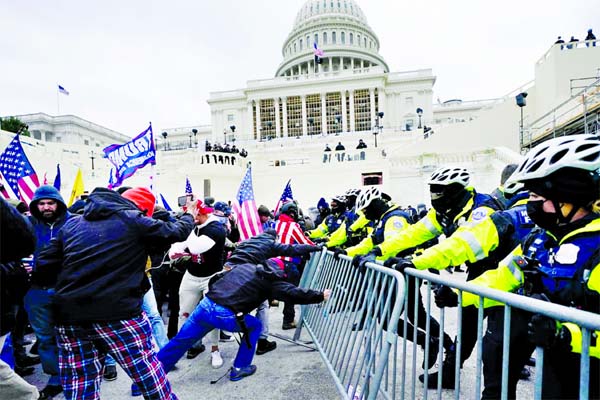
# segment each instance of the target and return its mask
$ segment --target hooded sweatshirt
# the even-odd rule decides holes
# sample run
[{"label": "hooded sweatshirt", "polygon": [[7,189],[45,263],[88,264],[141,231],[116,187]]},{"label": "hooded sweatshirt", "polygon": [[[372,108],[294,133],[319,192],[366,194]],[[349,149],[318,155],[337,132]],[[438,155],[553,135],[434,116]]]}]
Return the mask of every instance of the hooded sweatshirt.
[{"label": "hooded sweatshirt", "polygon": [[59,271],[54,298],[57,322],[71,324],[112,321],[132,318],[140,315],[143,294],[150,288],[145,272],[148,249],[184,240],[192,231],[194,224],[192,216],[187,213],[173,223],[145,217],[134,203],[108,189],[98,188],[90,195],[82,216],[76,216],[68,220],[48,247],[41,252],[37,261],[37,268],[40,273]]},{"label": "hooded sweatshirt", "polygon": [[[73,215],[68,211],[65,203],[60,193],[55,187],[48,185],[43,185],[36,190],[33,198],[29,206],[31,215],[29,218],[34,228],[36,236],[36,244],[34,254],[34,261],[31,281],[33,286],[45,286],[50,287],[54,286],[56,278],[56,274],[49,274],[41,279],[36,267],[38,254],[49,244],[51,239],[55,237],[61,228]],[[48,199],[55,200],[57,204],[56,219],[50,222],[43,219],[37,205],[41,199]]]}]

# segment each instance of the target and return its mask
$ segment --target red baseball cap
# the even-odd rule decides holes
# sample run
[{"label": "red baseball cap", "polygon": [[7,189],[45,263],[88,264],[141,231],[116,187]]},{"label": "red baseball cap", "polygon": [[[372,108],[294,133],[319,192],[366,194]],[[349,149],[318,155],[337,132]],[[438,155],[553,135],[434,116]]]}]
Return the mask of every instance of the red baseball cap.
[{"label": "red baseball cap", "polygon": [[214,209],[211,207],[206,206],[206,205],[202,200],[198,199],[196,205],[197,212],[200,214],[204,214],[205,215],[213,213]]},{"label": "red baseball cap", "polygon": [[141,211],[146,213],[146,215],[150,217],[153,215],[155,204],[155,197],[149,189],[142,187],[136,187],[123,192],[122,197],[126,198],[136,204],[136,205]]}]

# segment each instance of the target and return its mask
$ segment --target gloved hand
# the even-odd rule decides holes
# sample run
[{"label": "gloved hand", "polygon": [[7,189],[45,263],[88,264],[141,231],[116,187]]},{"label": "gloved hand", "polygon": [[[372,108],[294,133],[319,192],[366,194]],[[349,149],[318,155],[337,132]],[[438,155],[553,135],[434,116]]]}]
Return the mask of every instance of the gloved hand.
[{"label": "gloved hand", "polygon": [[528,337],[529,341],[537,346],[540,346],[546,348],[554,347],[557,336],[557,326],[555,320],[546,316],[539,314],[534,314],[528,325]]},{"label": "gloved hand", "polygon": [[389,268],[393,268],[402,273],[403,273],[406,268],[415,268],[415,267],[411,260],[406,258],[398,257],[391,257],[391,258],[385,261],[384,266],[388,267]]},{"label": "gloved hand", "polygon": [[361,273],[364,273],[366,270],[366,264],[369,262],[375,262],[376,260],[377,255],[375,253],[371,252],[367,254],[362,256],[355,256],[352,261],[352,263],[353,267],[358,268]]},{"label": "gloved hand", "polygon": [[322,251],[322,250],[324,246],[320,245],[316,245],[311,247],[313,248],[309,251],[312,252],[318,252]]},{"label": "gloved hand", "polygon": [[347,254],[346,250],[339,248],[335,247],[337,248],[332,249],[333,253],[333,255],[334,259],[338,260],[340,255],[347,255]]},{"label": "gloved hand", "polygon": [[449,287],[445,286],[440,286],[434,293],[434,297],[436,305],[440,308],[447,307],[454,307],[458,306],[458,294]]},{"label": "gloved hand", "polygon": [[320,238],[316,239],[312,239],[312,241],[316,244],[320,244],[325,243],[329,240],[326,238]]}]

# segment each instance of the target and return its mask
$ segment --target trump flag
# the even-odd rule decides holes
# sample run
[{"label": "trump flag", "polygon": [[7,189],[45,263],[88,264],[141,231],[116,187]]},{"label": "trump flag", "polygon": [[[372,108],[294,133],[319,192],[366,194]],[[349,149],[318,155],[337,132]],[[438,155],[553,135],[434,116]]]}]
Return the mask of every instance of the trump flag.
[{"label": "trump flag", "polygon": [[122,145],[113,144],[103,149],[105,156],[114,166],[114,181],[111,186],[116,187],[121,186],[124,180],[131,176],[138,170],[149,164],[156,165],[156,152],[153,137],[152,127],[151,124],[148,128],[130,141]]}]

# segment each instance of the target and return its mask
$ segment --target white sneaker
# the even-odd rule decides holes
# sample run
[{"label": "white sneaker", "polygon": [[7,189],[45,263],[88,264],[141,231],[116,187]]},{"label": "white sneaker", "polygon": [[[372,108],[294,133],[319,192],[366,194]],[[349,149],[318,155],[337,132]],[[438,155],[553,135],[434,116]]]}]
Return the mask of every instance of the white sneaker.
[{"label": "white sneaker", "polygon": [[219,350],[217,350],[211,352],[211,361],[212,367],[216,369],[221,367],[223,364],[224,363]]}]

